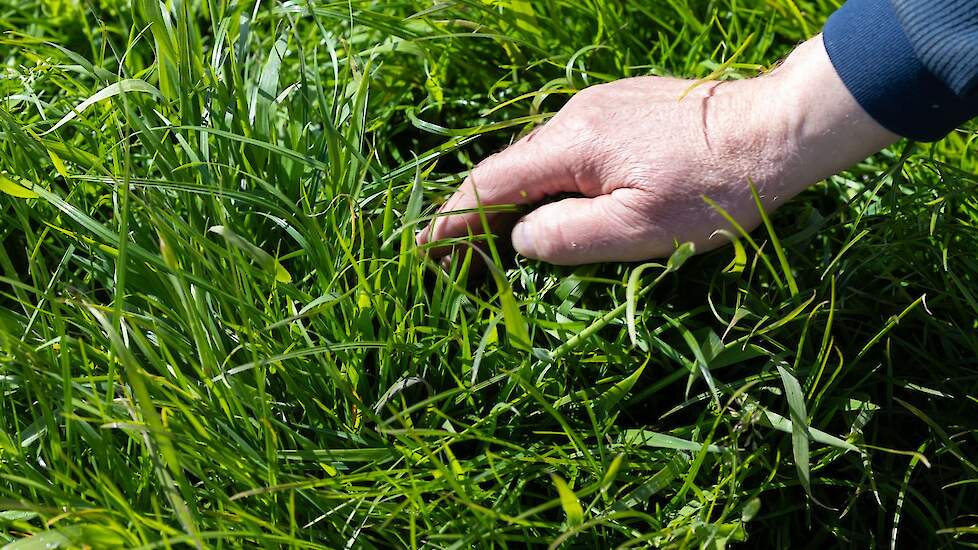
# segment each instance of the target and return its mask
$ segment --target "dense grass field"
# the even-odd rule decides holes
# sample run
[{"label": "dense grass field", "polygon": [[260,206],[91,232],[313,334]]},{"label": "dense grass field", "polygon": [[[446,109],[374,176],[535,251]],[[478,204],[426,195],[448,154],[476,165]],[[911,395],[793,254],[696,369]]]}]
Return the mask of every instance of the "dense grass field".
[{"label": "dense grass field", "polygon": [[820,28],[836,0],[472,0],[428,1],[0,0],[0,540],[12,549],[91,547],[447,548],[616,547],[946,548],[978,544],[978,133],[963,128],[936,145],[903,143],[810,190],[736,245],[689,259],[683,247],[666,266],[604,265],[562,269],[512,257],[499,240],[490,276],[469,276],[470,253],[445,272],[418,252],[413,236],[473,164],[544,121],[578,89],[622,77],[649,74],[730,79],[759,74]]}]

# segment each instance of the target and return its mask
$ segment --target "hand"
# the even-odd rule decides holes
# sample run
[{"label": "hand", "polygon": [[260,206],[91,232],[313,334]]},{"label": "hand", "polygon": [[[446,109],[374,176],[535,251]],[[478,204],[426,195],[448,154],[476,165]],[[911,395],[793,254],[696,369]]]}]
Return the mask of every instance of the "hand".
[{"label": "hand", "polygon": [[[773,210],[810,185],[852,165],[899,139],[880,126],[861,109],[834,71],[819,35],[802,45],[776,71],[748,80],[704,83],[690,90],[693,81],[655,77],[632,78],[588,88],[575,95],[549,122],[515,144],[479,164],[451,198],[440,208],[442,215],[418,235],[419,244],[482,232],[478,213],[447,214],[489,205],[532,204],[562,192],[580,195],[541,206],[521,219],[512,230],[512,246],[523,256],[564,265],[611,261],[631,261],[668,256],[677,242],[693,241],[701,253],[726,242],[716,230],[729,228],[725,219],[702,199],[708,196],[748,230],[761,221],[748,184],[753,180],[766,210]],[[431,254],[444,255],[450,248],[434,247]],[[490,213],[490,223],[499,221]]]}]

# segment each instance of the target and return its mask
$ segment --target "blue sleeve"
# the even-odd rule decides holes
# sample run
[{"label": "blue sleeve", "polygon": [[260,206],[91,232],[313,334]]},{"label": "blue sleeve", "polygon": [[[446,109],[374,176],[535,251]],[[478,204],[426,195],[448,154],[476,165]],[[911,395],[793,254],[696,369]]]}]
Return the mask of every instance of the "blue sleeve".
[{"label": "blue sleeve", "polygon": [[826,49],[836,71],[858,102],[877,122],[897,134],[920,141],[938,140],[964,122],[978,115],[978,0],[850,0],[830,18],[822,34]]}]

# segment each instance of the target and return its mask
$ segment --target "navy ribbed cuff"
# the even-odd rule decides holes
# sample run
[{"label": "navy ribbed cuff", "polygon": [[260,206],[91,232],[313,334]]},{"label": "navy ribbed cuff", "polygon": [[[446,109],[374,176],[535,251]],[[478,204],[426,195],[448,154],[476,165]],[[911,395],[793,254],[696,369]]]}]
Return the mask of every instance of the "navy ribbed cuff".
[{"label": "navy ribbed cuff", "polygon": [[823,32],[824,43],[832,63],[842,80],[858,102],[873,119],[894,133],[919,141],[936,141],[976,114],[975,99],[968,100],[956,95],[930,72],[916,56],[889,0],[850,0],[830,18]]}]

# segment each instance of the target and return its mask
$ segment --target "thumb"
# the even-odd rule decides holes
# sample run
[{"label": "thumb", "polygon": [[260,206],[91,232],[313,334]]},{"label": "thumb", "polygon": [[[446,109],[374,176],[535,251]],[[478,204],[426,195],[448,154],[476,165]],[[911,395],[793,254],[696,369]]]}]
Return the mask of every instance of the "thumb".
[{"label": "thumb", "polygon": [[[568,165],[566,148],[554,143],[547,133],[540,133],[535,141],[528,137],[480,163],[450,198],[439,210],[439,216],[418,235],[418,244],[425,244],[431,241],[464,236],[470,232],[481,233],[479,208],[507,205],[532,204],[550,195],[565,191],[577,191],[577,182]],[[497,214],[488,214],[488,219],[493,226],[497,226],[500,218]],[[430,251],[436,256],[448,250],[436,250]]]},{"label": "thumb", "polygon": [[540,207],[520,220],[513,229],[512,244],[516,251],[524,256],[560,265],[574,265],[612,261],[636,261],[656,257],[668,256],[673,250],[673,236],[655,224],[640,207],[645,198],[643,192],[635,189],[618,189],[610,194],[589,198],[569,198]]}]

